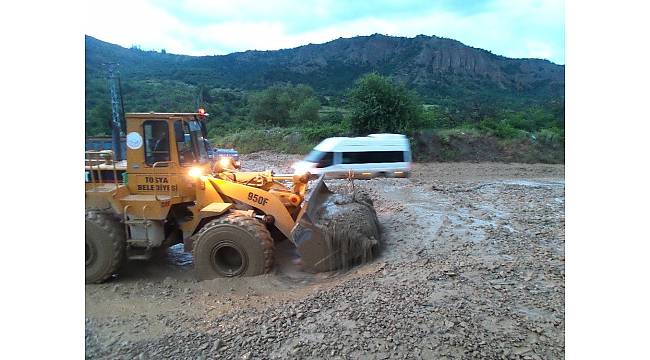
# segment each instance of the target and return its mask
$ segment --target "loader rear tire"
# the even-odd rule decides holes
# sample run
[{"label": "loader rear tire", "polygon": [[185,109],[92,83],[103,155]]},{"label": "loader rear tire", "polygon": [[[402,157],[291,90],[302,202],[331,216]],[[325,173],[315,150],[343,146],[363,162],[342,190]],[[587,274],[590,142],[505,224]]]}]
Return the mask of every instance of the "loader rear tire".
[{"label": "loader rear tire", "polygon": [[232,214],[210,221],[197,234],[193,249],[193,260],[196,273],[199,280],[207,280],[219,277],[254,276],[267,273],[271,270],[273,263],[273,240],[268,230],[263,223],[252,217],[242,214]]},{"label": "loader rear tire", "polygon": [[125,257],[125,236],[124,229],[119,222],[114,217],[109,214],[87,211],[85,215],[85,240],[86,254],[85,277],[86,283],[100,283],[106,280],[117,271],[124,261]]}]

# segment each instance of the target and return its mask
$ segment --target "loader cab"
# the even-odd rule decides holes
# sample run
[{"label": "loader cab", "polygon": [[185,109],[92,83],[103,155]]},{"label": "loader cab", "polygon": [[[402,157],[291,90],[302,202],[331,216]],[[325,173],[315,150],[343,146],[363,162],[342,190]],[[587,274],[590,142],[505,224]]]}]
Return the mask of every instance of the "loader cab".
[{"label": "loader cab", "polygon": [[204,119],[207,114],[195,113],[126,113],[127,131],[126,141],[127,155],[128,186],[131,193],[155,195],[166,194],[171,197],[184,195],[191,196],[193,192],[191,187],[186,186],[189,168],[198,167],[209,173],[210,163],[204,139],[207,135]]}]

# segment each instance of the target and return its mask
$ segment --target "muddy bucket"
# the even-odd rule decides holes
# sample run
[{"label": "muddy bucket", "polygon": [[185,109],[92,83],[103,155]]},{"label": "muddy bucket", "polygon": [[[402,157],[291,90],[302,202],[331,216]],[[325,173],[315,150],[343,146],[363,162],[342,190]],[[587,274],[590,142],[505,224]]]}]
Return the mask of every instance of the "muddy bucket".
[{"label": "muddy bucket", "polygon": [[334,193],[328,189],[321,176],[306,199],[306,205],[291,234],[300,256],[305,270],[312,272],[321,272],[347,268],[351,262],[365,262],[371,260],[379,245],[379,228],[376,213],[369,197],[357,193],[349,194],[340,194]]}]

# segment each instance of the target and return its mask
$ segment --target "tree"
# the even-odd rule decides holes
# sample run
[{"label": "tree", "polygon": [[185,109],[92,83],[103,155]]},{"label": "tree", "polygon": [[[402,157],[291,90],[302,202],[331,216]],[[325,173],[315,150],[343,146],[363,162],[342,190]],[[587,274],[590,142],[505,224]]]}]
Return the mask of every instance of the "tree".
[{"label": "tree", "polygon": [[288,94],[291,98],[292,102],[292,107],[297,108],[311,98],[314,97],[314,90],[310,86],[303,84],[299,84],[294,87],[290,84],[288,84],[285,89]]},{"label": "tree", "polygon": [[413,129],[417,124],[420,116],[421,108],[416,95],[408,90],[402,85],[395,84],[388,78],[375,73],[371,73],[361,78],[348,95],[351,105],[351,115],[350,122],[353,132],[360,135],[364,135],[375,132],[403,133]]},{"label": "tree", "polygon": [[264,125],[279,126],[298,125],[305,121],[314,121],[318,120],[318,112],[320,109],[320,104],[314,95],[313,89],[309,86],[300,84],[294,87],[291,83],[286,85],[276,85],[254,94],[250,95],[250,117],[256,122]]},{"label": "tree", "polygon": [[292,118],[294,121],[294,123],[301,123],[305,121],[315,122],[319,119],[319,115],[320,105],[319,101],[314,97],[309,97],[304,100],[292,114]]},{"label": "tree", "polygon": [[266,125],[279,126],[285,125],[289,117],[290,105],[290,100],[283,88],[277,86],[273,86],[250,96],[250,116],[255,122]]},{"label": "tree", "polygon": [[87,136],[99,135],[103,135],[110,134],[111,130],[110,125],[111,120],[112,122],[112,112],[111,107],[109,101],[105,101],[100,103],[91,109],[87,114],[86,119],[86,123],[85,132]]}]

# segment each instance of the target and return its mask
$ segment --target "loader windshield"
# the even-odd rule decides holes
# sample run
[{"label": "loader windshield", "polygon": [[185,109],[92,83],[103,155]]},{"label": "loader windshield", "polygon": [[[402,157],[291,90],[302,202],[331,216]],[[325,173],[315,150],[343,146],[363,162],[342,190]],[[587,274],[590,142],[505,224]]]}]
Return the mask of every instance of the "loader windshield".
[{"label": "loader windshield", "polygon": [[180,121],[179,119],[177,127],[182,125],[184,135],[182,139],[177,139],[177,146],[180,165],[189,165],[199,163],[204,163],[208,161],[208,155],[205,143],[200,126],[197,121]]}]

